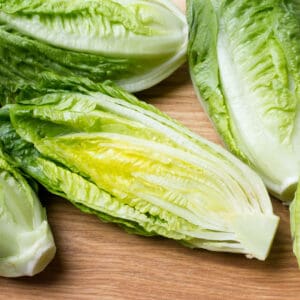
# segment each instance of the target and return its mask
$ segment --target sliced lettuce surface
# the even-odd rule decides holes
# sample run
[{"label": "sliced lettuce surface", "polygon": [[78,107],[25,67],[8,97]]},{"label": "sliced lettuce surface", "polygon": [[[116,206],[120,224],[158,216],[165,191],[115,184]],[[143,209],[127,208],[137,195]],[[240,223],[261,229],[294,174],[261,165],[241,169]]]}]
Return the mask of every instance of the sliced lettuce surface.
[{"label": "sliced lettuce surface", "polygon": [[116,81],[125,88],[131,91],[138,91],[149,87],[159,82],[168,76],[184,62],[187,45],[187,23],[184,15],[170,0],[153,0],[149,1],[137,0],[90,0],[82,1],[52,0],[46,1],[28,0],[24,1],[0,0],[0,74],[1,84],[6,93],[6,97],[0,101],[6,102],[17,88],[24,83],[37,84],[50,72],[60,76],[84,78],[88,78],[96,83],[108,79]]},{"label": "sliced lettuce surface", "polygon": [[105,221],[115,222],[124,227],[130,232],[146,235],[160,235],[178,240],[187,246],[217,251],[224,251],[241,253],[264,260],[268,254],[278,223],[278,217],[274,215],[268,194],[260,178],[247,166],[221,147],[201,138],[155,108],[141,101],[113,85],[107,83],[102,85],[102,92],[90,92],[82,93],[69,91],[50,93],[34,99],[20,101],[3,109],[0,125],[0,141],[5,152],[16,165],[43,185],[50,191],[68,199],[85,212],[96,214]]}]

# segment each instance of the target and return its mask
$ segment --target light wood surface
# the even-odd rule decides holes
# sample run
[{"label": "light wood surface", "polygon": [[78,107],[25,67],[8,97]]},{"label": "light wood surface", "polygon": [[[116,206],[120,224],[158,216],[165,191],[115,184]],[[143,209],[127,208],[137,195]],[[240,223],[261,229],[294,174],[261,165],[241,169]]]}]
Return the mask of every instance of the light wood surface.
[{"label": "light wood surface", "polygon": [[[185,248],[174,241],[161,238],[147,238],[128,234],[115,225],[102,223],[94,216],[82,213],[65,200],[52,196],[43,190],[40,195],[47,210],[57,246],[57,256],[44,272],[32,278],[10,279],[0,278],[0,299],[134,299],[273,299],[300,299],[300,272],[297,267],[296,260],[292,254],[292,247],[289,231],[289,209],[274,199],[274,209],[281,219],[279,228],[269,258],[264,262],[246,259],[243,255],[210,252],[203,250],[193,250]],[[220,142],[196,98],[191,84],[186,64],[172,76],[160,84],[138,95],[142,99],[147,100],[197,133],[215,142]],[[183,1],[176,1],[184,8]]]}]

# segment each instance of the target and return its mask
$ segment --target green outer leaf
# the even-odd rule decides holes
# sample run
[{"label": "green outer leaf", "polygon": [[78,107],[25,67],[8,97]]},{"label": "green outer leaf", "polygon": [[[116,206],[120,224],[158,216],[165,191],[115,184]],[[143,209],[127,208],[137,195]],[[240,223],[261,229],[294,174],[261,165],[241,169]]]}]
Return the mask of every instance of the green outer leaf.
[{"label": "green outer leaf", "polygon": [[189,34],[189,43],[188,50],[190,71],[192,80],[199,98],[202,97],[204,106],[216,128],[231,152],[238,156],[248,164],[249,161],[243,152],[240,150],[234,135],[234,124],[232,123],[222,89],[219,73],[217,53],[218,22],[214,6],[210,0],[187,0],[187,17],[190,29]]}]

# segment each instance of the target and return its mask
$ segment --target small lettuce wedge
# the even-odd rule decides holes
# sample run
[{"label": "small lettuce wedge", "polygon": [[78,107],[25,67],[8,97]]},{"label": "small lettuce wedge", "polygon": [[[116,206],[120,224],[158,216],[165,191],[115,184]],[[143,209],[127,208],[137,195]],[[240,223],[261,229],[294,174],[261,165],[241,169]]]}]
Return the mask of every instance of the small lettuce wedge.
[{"label": "small lettuce wedge", "polygon": [[1,151],[0,154],[0,253],[0,276],[11,277],[32,276],[42,271],[54,257],[56,249],[50,228],[47,220],[45,211],[42,207],[35,193],[24,178],[16,168],[12,168]]},{"label": "small lettuce wedge", "polygon": [[293,251],[297,259],[298,265],[300,269],[300,188],[299,184],[295,194],[295,198],[294,199],[290,205],[290,217],[291,223],[290,225],[291,229],[291,233],[293,240]]}]

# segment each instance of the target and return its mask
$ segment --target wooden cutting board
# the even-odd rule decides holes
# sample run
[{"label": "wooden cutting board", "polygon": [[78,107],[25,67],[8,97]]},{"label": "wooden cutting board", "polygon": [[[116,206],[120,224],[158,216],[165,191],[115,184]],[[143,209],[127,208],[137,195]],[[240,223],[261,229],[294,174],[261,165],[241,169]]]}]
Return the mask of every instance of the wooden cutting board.
[{"label": "wooden cutting board", "polygon": [[[273,200],[275,213],[279,215],[281,219],[278,231],[269,258],[264,262],[246,259],[243,255],[210,252],[203,250],[192,250],[184,247],[174,241],[161,238],[147,238],[128,234],[115,225],[100,222],[95,216],[84,214],[64,200],[42,192],[40,196],[47,209],[48,215],[56,241],[57,253],[55,258],[45,271],[32,278],[10,279],[0,278],[0,299],[131,299],[281,299],[300,299],[300,275],[295,258],[292,253],[292,247],[289,229],[289,210],[277,200]],[[148,101],[181,122],[195,132],[215,142],[221,143],[197,100],[189,76],[187,67],[185,64],[172,76],[160,84],[138,95],[140,98]],[[184,1],[178,0],[177,3],[184,9]]]}]

